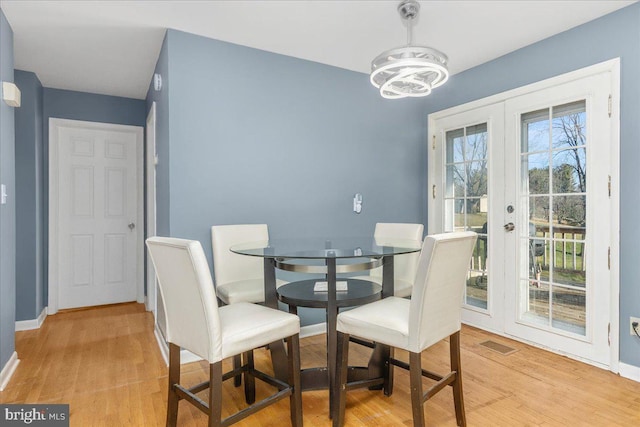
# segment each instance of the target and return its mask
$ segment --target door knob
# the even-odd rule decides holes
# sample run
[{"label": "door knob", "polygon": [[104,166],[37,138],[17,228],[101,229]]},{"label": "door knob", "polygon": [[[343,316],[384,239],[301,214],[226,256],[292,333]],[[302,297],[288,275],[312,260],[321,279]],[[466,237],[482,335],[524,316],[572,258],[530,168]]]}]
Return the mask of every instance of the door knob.
[{"label": "door knob", "polygon": [[129,229],[132,230],[135,228],[135,223],[131,222],[133,223],[129,223],[128,226]]},{"label": "door knob", "polygon": [[508,232],[514,231],[515,227],[514,223],[510,222],[504,225],[504,229]]}]

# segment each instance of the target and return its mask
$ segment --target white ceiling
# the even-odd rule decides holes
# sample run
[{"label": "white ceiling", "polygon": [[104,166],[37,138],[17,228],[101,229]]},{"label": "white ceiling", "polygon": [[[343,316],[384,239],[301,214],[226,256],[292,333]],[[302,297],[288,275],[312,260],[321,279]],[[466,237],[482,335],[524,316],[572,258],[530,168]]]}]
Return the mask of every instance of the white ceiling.
[{"label": "white ceiling", "polygon": [[[167,27],[222,40],[365,73],[369,73],[370,61],[383,51],[406,43],[406,29],[396,11],[398,1],[325,1],[317,0],[297,1],[259,0],[251,1],[84,1],[0,0],[0,5],[14,32],[15,68],[35,72],[44,86],[48,87],[144,99]],[[561,1],[498,0],[434,1],[421,1],[420,17],[414,29],[414,42],[441,50],[448,55],[451,73],[455,74],[633,3],[629,0],[575,0]]]}]

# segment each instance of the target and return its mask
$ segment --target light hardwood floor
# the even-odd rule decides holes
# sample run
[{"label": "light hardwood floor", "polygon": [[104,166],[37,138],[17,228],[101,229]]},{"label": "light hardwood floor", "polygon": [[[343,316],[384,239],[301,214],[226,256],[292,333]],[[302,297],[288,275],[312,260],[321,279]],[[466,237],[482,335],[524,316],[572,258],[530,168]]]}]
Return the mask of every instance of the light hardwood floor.
[{"label": "light hardwood floor", "polygon": [[[0,403],[69,403],[71,426],[153,426],[165,424],[167,370],[154,338],[152,317],[141,304],[132,303],[57,314],[47,318],[41,329],[16,333],[16,347],[21,362],[6,390],[0,393]],[[640,383],[625,379],[606,371],[469,327],[462,327],[462,359],[464,392],[468,426],[640,426]],[[412,426],[407,373],[396,368],[394,394],[388,398],[378,391],[356,390],[347,394],[346,426]],[[308,426],[329,426],[327,391],[303,392],[304,423]],[[434,426],[456,426],[451,393],[446,389],[426,404],[427,424]],[[244,420],[237,426],[289,426],[287,399]],[[325,356],[324,335],[301,339],[302,367],[321,365]],[[438,366],[448,367],[448,343],[442,342],[423,353],[424,368],[438,372]],[[208,367],[204,361],[184,365],[181,370],[184,384],[193,384],[206,380]],[[179,413],[179,426],[206,425],[205,416],[183,401]],[[228,380],[225,384],[225,415],[244,404],[242,388],[235,388]],[[478,344],[489,339],[516,348],[516,352],[505,356]],[[367,352],[352,344],[350,364],[362,364],[367,358]],[[268,353],[259,349],[256,353],[256,365],[270,372]],[[257,398],[265,395],[272,390],[257,381]],[[397,357],[406,360],[405,354],[397,353]]]}]

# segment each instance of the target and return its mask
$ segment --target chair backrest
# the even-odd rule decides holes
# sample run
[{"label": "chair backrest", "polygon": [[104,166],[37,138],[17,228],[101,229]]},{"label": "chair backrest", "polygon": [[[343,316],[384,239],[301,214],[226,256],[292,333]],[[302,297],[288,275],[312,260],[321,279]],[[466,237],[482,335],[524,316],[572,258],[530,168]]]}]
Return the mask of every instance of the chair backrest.
[{"label": "chair backrest", "polygon": [[255,242],[265,242],[269,241],[268,228],[266,224],[242,224],[238,225],[230,225],[212,226],[211,230],[213,257],[213,264],[215,281],[217,285],[243,280],[256,279],[260,279],[264,277],[264,273],[263,260],[260,258],[236,254],[230,251],[230,247],[237,244]]},{"label": "chair backrest", "polygon": [[207,260],[199,241],[162,237],[150,237],[146,242],[156,272],[166,318],[166,341],[187,349],[212,363],[222,360],[220,324],[217,301]]},{"label": "chair backrest", "polygon": [[[382,242],[386,239],[400,239],[413,240],[422,244],[422,240],[424,228],[423,224],[401,223],[377,223],[374,232],[374,239],[378,242]],[[394,256],[394,278],[404,280],[411,283],[415,277],[419,256],[419,252],[414,253]],[[371,276],[382,277],[382,268],[377,268],[369,271]]]},{"label": "chair backrest", "polygon": [[459,330],[461,326],[461,310],[463,292],[470,265],[471,256],[477,239],[477,234],[473,232],[455,232],[427,236],[423,244],[411,298],[409,320],[409,351],[419,352]]}]

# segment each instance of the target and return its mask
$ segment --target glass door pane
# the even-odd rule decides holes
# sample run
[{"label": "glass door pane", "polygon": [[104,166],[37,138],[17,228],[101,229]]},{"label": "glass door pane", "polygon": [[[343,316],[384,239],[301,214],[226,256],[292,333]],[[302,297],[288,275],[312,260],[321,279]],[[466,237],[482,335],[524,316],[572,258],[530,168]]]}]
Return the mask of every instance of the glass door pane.
[{"label": "glass door pane", "polygon": [[525,322],[582,336],[586,336],[586,277],[587,267],[584,261],[586,239],[587,207],[587,149],[586,102],[582,100],[521,115],[521,171],[520,212],[528,212],[528,226],[519,228],[520,306],[519,320]]},{"label": "glass door pane", "polygon": [[444,197],[445,215],[445,232],[470,230],[479,233],[478,239],[471,263],[465,293],[465,304],[485,310],[488,304],[488,272],[487,265],[488,243],[488,227],[487,223],[488,211],[488,145],[487,122],[452,130],[446,132],[445,143],[445,193]]}]

